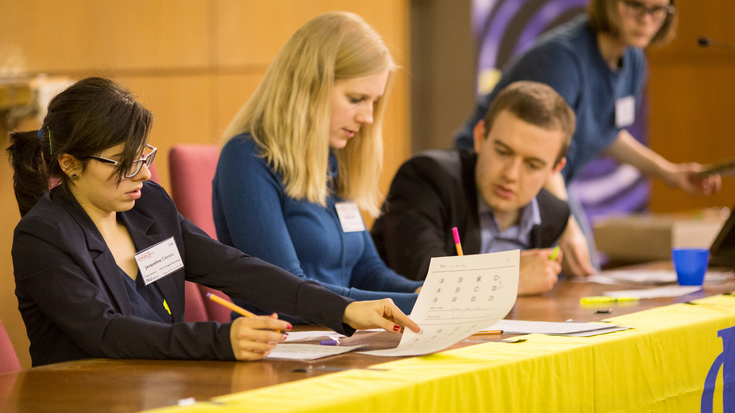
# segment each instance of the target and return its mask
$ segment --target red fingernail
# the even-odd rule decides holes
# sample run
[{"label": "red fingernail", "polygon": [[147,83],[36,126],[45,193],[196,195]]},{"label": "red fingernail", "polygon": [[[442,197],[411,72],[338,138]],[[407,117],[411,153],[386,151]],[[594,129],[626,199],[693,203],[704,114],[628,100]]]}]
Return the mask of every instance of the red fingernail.
[{"label": "red fingernail", "polygon": [[398,325],[394,325],[393,330],[393,331],[397,331],[396,332],[400,330],[400,326]]},{"label": "red fingernail", "polygon": [[290,324],[288,324],[286,328],[287,330],[291,330],[292,329],[292,325]]}]

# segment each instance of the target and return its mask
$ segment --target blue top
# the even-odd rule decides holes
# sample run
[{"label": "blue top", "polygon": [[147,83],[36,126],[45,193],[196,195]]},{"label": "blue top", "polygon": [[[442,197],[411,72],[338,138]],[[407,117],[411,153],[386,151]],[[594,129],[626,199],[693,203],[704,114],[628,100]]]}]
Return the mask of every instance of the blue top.
[{"label": "blue top", "polygon": [[[317,281],[335,293],[358,300],[392,299],[401,310],[409,314],[418,296],[413,293],[423,283],[409,280],[388,268],[379,256],[368,231],[343,233],[334,204],[342,200],[331,194],[327,199],[327,207],[303,200],[296,200],[287,195],[281,178],[259,154],[258,146],[246,133],[232,138],[224,147],[220,155],[213,183],[213,214],[219,241],[278,266],[302,278]],[[335,177],[337,168],[336,158],[330,154],[330,171]]]},{"label": "blue top", "polygon": [[530,234],[534,226],[541,225],[541,219],[539,206],[536,197],[529,203],[522,208],[519,223],[508,228],[501,232],[498,224],[494,216],[493,209],[485,202],[480,193],[478,193],[478,207],[481,235],[481,246],[480,253],[500,252],[517,249],[526,250],[531,248],[531,241]]},{"label": "blue top", "polygon": [[621,129],[615,126],[615,116],[616,100],[634,95],[637,108],[641,101],[646,72],[646,60],[642,49],[631,47],[627,48],[621,60],[621,67],[616,71],[612,70],[603,59],[598,47],[596,33],[589,27],[588,17],[584,15],[557,29],[542,38],[518,60],[511,63],[491,93],[479,98],[475,112],[457,135],[456,146],[461,149],[472,149],[472,131],[475,124],[484,118],[494,97],[509,84],[521,80],[535,81],[547,84],[556,90],[567,102],[576,113],[576,130],[570,146],[566,165],[562,172],[567,183],[571,182],[581,171],[585,165],[596,158],[614,141]]},{"label": "blue top", "polygon": [[125,280],[125,286],[130,302],[131,308],[133,315],[150,321],[167,323],[168,324],[173,324],[173,320],[171,315],[165,308],[163,304],[164,298],[154,283],[146,285],[140,272],[135,280],[131,279],[121,268],[120,270],[121,277]]}]

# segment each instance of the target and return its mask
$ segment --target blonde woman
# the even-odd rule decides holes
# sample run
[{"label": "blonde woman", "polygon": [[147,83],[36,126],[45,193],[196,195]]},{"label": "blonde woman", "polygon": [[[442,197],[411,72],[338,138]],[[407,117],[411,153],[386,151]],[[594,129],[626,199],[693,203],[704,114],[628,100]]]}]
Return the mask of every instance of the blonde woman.
[{"label": "blonde woman", "polygon": [[338,294],[355,299],[391,298],[403,312],[410,313],[422,282],[411,281],[390,270],[380,258],[358,212],[358,207],[377,215],[379,197],[377,183],[382,161],[382,121],[396,67],[380,36],[358,16],[344,12],[331,12],[316,17],[299,29],[281,50],[253,95],[241,109],[225,131],[225,141],[213,183],[213,206],[217,235],[220,241],[281,267],[300,277],[318,282]]}]

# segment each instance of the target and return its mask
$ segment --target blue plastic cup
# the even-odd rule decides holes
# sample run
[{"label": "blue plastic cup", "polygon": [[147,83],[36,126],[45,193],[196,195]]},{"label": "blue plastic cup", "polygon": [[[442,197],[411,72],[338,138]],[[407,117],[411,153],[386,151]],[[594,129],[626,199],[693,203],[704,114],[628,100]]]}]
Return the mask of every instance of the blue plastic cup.
[{"label": "blue plastic cup", "polygon": [[708,267],[709,253],[709,249],[685,248],[681,248],[672,250],[673,265],[676,272],[679,285],[686,286],[699,286],[703,284],[704,278]]}]

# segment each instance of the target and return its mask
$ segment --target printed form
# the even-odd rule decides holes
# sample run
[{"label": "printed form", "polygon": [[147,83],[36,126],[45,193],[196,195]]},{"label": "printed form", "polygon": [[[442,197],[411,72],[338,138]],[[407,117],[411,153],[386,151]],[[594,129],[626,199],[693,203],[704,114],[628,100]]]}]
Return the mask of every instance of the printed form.
[{"label": "printed form", "polygon": [[516,300],[518,287],[520,250],[461,256],[432,258],[427,277],[410,317],[422,330],[418,334],[405,329],[399,346],[393,349],[369,351],[360,353],[379,356],[411,356],[428,354],[443,350],[504,318],[513,306]]}]

